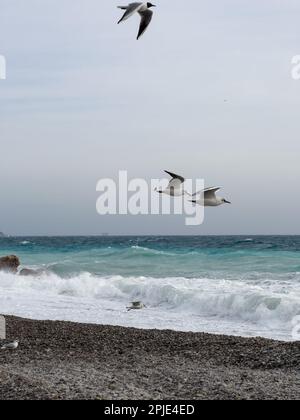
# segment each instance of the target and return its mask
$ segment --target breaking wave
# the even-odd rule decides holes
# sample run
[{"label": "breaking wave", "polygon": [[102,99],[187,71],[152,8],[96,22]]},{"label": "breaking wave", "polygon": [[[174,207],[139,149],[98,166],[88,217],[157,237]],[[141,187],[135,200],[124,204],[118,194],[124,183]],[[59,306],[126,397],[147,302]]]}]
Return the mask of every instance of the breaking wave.
[{"label": "breaking wave", "polygon": [[[274,332],[270,336],[276,337],[276,330],[285,331],[287,335],[291,332],[293,319],[300,314],[300,280],[276,280],[248,281],[199,278],[170,277],[164,278],[111,276],[105,277],[99,277],[86,272],[67,279],[52,273],[44,274],[39,277],[22,277],[0,272],[0,313],[2,307],[6,307],[7,300],[19,301],[19,306],[26,305],[26,297],[30,296],[30,306],[26,309],[34,314],[39,305],[40,299],[55,301],[61,308],[60,319],[69,319],[66,309],[63,304],[65,298],[68,297],[68,306],[73,303],[74,307],[82,301],[103,310],[108,310],[110,305],[119,310],[123,310],[130,301],[141,300],[148,306],[148,311],[158,311],[161,318],[176,314],[180,317],[183,313],[187,320],[191,317],[192,321],[191,330],[195,330],[195,319],[199,320],[199,332],[205,319],[214,319],[220,323],[226,321],[238,326],[240,332],[243,324],[260,326]],[[83,311],[80,321],[85,322],[85,315]],[[51,311],[46,315],[52,320]],[[142,320],[144,312],[139,312]],[[160,327],[161,319],[159,324],[151,327]],[[235,331],[226,331],[230,334]],[[102,323],[100,318],[97,322]]]}]

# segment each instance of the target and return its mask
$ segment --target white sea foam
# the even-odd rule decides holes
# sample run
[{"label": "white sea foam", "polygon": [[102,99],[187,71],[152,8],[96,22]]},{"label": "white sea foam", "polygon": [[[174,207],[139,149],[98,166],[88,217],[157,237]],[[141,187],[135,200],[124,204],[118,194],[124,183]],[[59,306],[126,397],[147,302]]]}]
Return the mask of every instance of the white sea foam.
[{"label": "white sea foam", "polygon": [[[144,328],[166,328],[185,331],[200,331],[248,336],[257,335],[286,340],[292,340],[293,319],[300,314],[300,282],[296,280],[268,280],[256,281],[171,278],[130,277],[126,278],[119,276],[97,277],[85,272],[67,280],[51,273],[38,278],[32,277],[20,277],[5,273],[0,273],[0,313],[9,314],[37,319],[69,320],[70,321],[129,326]],[[137,313],[125,313],[126,304],[134,300],[141,300],[147,305],[147,309]]]},{"label": "white sea foam", "polygon": [[[142,246],[134,245],[136,246],[131,246],[131,250],[133,250],[143,252],[151,255],[157,255],[172,256],[176,256],[177,254],[169,252],[165,250],[160,250],[144,247],[140,247]],[[125,250],[125,252],[128,252],[128,250]]]}]

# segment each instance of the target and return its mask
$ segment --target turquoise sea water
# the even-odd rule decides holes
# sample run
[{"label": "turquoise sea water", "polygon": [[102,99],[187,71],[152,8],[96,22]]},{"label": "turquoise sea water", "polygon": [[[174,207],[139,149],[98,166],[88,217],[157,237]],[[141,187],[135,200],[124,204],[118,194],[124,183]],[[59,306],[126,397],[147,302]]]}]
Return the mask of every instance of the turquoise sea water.
[{"label": "turquoise sea water", "polygon": [[13,253],[18,255],[25,266],[42,267],[64,277],[72,276],[81,272],[89,272],[96,275],[111,275],[167,277],[178,276],[188,277],[229,278],[264,278],[272,274],[274,278],[297,278],[300,271],[300,237],[234,237],[73,237],[61,237],[53,238],[49,237],[7,238],[0,239],[0,253],[4,255]]},{"label": "turquoise sea water", "polygon": [[[1,273],[0,278],[0,311],[41,318],[59,319],[149,327],[218,332],[246,335],[262,335],[275,338],[292,339],[293,326],[300,313],[300,237],[293,236],[245,237],[227,237],[56,237],[0,238],[0,255],[17,254],[20,258],[23,266],[43,270],[39,278],[21,278]],[[123,310],[128,302],[138,299],[147,303],[147,311],[139,313],[138,320],[136,315],[124,315]],[[85,309],[76,315],[76,307],[84,303]],[[47,308],[41,308],[41,301],[50,303]],[[54,301],[57,307],[54,311],[50,308]],[[32,304],[27,308],[26,299],[31,300]]]}]

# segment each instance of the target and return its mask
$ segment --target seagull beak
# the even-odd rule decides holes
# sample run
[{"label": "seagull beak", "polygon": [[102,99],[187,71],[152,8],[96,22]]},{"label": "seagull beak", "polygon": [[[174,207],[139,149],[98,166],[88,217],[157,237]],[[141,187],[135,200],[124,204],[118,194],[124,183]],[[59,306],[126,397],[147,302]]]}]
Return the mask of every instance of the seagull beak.
[{"label": "seagull beak", "polygon": [[227,204],[232,204],[232,203],[226,200],[223,201]]}]

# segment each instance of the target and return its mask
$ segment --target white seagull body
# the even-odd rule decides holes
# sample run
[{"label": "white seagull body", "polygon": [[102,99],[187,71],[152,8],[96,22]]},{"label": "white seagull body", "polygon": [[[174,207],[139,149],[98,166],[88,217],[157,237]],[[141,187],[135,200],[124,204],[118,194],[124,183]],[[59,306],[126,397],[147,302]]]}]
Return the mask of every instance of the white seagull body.
[{"label": "white seagull body", "polygon": [[198,193],[193,194],[193,197],[201,196],[191,201],[195,204],[198,204],[205,207],[216,207],[225,204],[231,204],[230,202],[223,198],[216,196],[216,193],[221,189],[218,187],[211,187],[213,188],[208,188],[202,191],[196,192]]},{"label": "white seagull body", "polygon": [[6,344],[1,347],[1,350],[14,350],[18,348],[19,344],[19,342],[18,341],[14,341],[14,342],[7,344]]},{"label": "white seagull body", "polygon": [[183,188],[183,183],[184,185],[185,180],[182,176],[166,171],[165,172],[172,178],[167,187],[165,190],[156,190],[157,192],[161,194],[165,194],[174,197],[181,197],[185,195],[186,193]]},{"label": "white seagull body", "polygon": [[140,14],[141,20],[139,31],[137,38],[138,39],[144,34],[151,22],[153,15],[151,8],[156,6],[148,2],[147,3],[135,2],[136,3],[131,3],[127,6],[118,6],[119,9],[124,10],[125,10],[123,17],[119,20],[118,24],[128,19],[136,13]]}]

